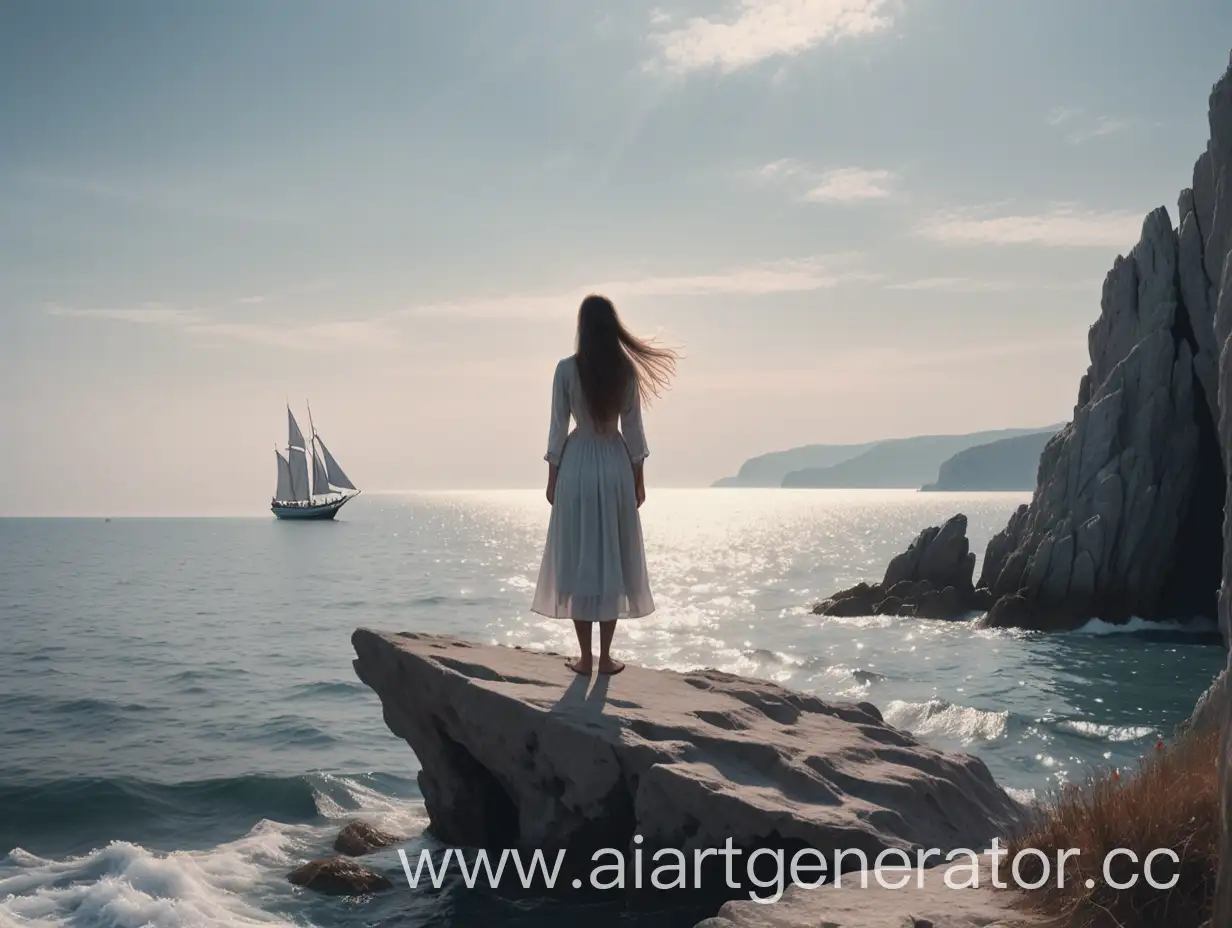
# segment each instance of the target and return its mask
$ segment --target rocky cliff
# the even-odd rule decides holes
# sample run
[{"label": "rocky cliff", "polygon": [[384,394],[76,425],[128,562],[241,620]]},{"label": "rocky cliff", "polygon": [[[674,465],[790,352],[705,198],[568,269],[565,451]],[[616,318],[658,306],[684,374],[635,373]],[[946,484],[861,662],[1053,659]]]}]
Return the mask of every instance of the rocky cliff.
[{"label": "rocky cliff", "polygon": [[[885,440],[858,455],[825,467],[816,466],[790,472],[783,477],[781,485],[786,488],[918,488],[935,477],[943,462],[960,452],[978,445],[1034,433],[1041,429],[1003,429],[959,435],[927,435]],[[1059,426],[1052,426],[1048,431],[1056,431]]]},{"label": "rocky cliff", "polygon": [[966,449],[945,460],[940,466],[936,481],[921,487],[925,491],[996,491],[1031,490],[1035,485],[1042,452],[1056,432],[1044,432],[1004,439]]},{"label": "rocky cliff", "polygon": [[[1211,139],[1205,157],[1209,172],[1200,158],[1198,165],[1204,183],[1211,188],[1205,195],[1215,204],[1210,216],[1212,248],[1222,244],[1225,249],[1232,249],[1232,63],[1230,59],[1229,72],[1213,91],[1211,105]],[[1219,351],[1218,386],[1219,437],[1225,474],[1230,476],[1225,492],[1232,495],[1232,251],[1225,251],[1225,258],[1220,268],[1219,287],[1208,290],[1207,305],[1215,308],[1215,343]],[[1224,725],[1220,763],[1222,782],[1222,843],[1216,903],[1211,926],[1232,925],[1232,712],[1228,707],[1227,680],[1232,671],[1232,654],[1229,650],[1229,669],[1225,671],[1223,690],[1216,689],[1211,700]],[[1225,517],[1223,531],[1222,583],[1219,606],[1219,618],[1226,642],[1232,645],[1232,517]],[[1212,267],[1206,269],[1209,282],[1215,280]]]},{"label": "rocky cliff", "polygon": [[1163,206],[1146,216],[1138,244],[1115,261],[1104,282],[1100,314],[1088,336],[1090,364],[1079,385],[1072,421],[1043,448],[1033,497],[988,544],[975,591],[992,602],[991,622],[1035,628],[1066,628],[1096,615],[1110,621],[1214,616],[1221,581],[1226,470],[1217,430],[1220,408],[1220,350],[1232,329],[1232,287],[1225,272],[1232,228],[1232,66],[1212,89],[1209,108],[1210,142],[1195,164],[1192,186],[1180,192],[1176,227]]},{"label": "rocky cliff", "polygon": [[851,459],[875,447],[876,442],[853,445],[811,445],[763,454],[745,461],[735,476],[722,478],[714,483],[714,487],[738,487],[779,488],[788,473],[805,468],[823,468]]},{"label": "rocky cliff", "polygon": [[[1043,451],[1034,498],[988,546],[979,585],[991,589],[994,599],[1019,593],[1031,608],[1029,622],[1048,625],[1098,615],[1107,619],[1189,617],[1197,613],[1213,615],[1218,586],[1224,488],[1223,468],[1215,433],[1215,327],[1210,309],[1216,294],[1207,274],[1218,274],[1223,264],[1212,256],[1223,241],[1207,211],[1215,208],[1188,189],[1182,194],[1179,232],[1162,207],[1146,217],[1141,238],[1128,257],[1118,258],[1104,285],[1101,315],[1089,333],[1090,367],[1082,379],[1073,421]],[[1211,169],[1205,156],[1198,165],[1199,178]]]},{"label": "rocky cliff", "polygon": [[995,599],[1017,593],[1026,601],[1023,624],[1041,625],[1098,615],[1106,619],[1190,617],[1196,613],[1214,615],[1216,593],[1220,586],[1225,469],[1217,438],[1219,349],[1228,335],[1229,321],[1218,321],[1218,306],[1232,299],[1232,288],[1222,287],[1232,215],[1232,67],[1213,88],[1209,105],[1210,143],[1195,165],[1192,186],[1180,192],[1176,228],[1162,206],[1145,219],[1140,240],[1127,257],[1118,257],[1104,283],[1100,316],[1088,334],[1090,365],[1080,384],[1073,420],[1043,451],[1034,498],[988,546],[978,586],[990,588]]}]

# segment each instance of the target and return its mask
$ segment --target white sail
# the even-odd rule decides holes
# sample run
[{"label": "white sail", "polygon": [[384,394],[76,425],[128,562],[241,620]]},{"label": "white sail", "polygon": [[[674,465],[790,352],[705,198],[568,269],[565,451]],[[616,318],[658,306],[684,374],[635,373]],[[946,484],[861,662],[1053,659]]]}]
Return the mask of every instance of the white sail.
[{"label": "white sail", "polygon": [[302,449],[306,448],[305,442],[301,431],[290,408],[288,408],[288,429],[289,433],[288,444],[289,448],[298,448]]},{"label": "white sail", "polygon": [[310,493],[308,465],[306,454],[302,448],[291,448],[289,455],[289,464],[291,483],[291,500],[300,501],[308,501],[311,497]]},{"label": "white sail", "polygon": [[357,489],[346,475],[320,438],[316,435],[316,441],[319,446],[319,451],[324,460],[329,485],[343,489],[352,490]]},{"label": "white sail", "polygon": [[283,501],[291,499],[293,495],[290,466],[286,458],[276,450],[277,464],[277,486],[274,500]]},{"label": "white sail", "polygon": [[329,481],[326,466],[320,454],[314,451],[312,458],[312,491],[314,496],[321,496],[328,495],[330,491]]}]

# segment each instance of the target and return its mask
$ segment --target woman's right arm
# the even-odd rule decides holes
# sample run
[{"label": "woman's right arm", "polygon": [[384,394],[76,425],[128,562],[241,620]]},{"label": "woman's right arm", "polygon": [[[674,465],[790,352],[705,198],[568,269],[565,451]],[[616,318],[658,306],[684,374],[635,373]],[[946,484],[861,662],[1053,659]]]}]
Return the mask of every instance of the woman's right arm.
[{"label": "woman's right arm", "polygon": [[549,430],[547,451],[544,458],[549,464],[549,470],[546,494],[549,503],[554,505],[555,490],[560,463],[567,438],[570,417],[569,394],[564,361],[558,364],[554,375],[551,408],[551,418]]}]

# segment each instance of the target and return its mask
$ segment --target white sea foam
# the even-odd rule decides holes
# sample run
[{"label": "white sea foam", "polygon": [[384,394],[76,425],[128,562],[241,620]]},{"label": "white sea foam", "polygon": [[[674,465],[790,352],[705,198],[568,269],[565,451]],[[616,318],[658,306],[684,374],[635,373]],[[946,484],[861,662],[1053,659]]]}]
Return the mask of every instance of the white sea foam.
[{"label": "white sea foam", "polygon": [[[391,833],[406,837],[418,835],[426,828],[428,821],[426,810],[422,803],[391,798],[356,779],[319,773],[322,787],[314,790],[314,798],[319,814],[334,821],[361,819]],[[346,800],[345,805],[332,796],[340,792]]]},{"label": "white sea foam", "polygon": [[965,743],[1000,740],[1006,734],[1010,713],[1006,711],[981,710],[973,707],[958,705],[939,699],[934,699],[924,703],[917,703],[894,700],[886,705],[883,715],[888,723],[918,735],[937,735],[955,738]]},{"label": "white sea foam", "polygon": [[1034,805],[1037,799],[1037,793],[1035,789],[1024,789],[1009,787],[1003,787],[1004,791],[1016,802],[1024,806],[1030,806]]},{"label": "white sea foam", "polygon": [[276,879],[293,859],[309,828],[262,822],[240,840],[203,851],[178,851],[160,855],[128,842],[115,842],[82,856],[57,861],[43,859],[20,850],[12,851],[6,862],[16,867],[16,872],[0,880],[0,926],[51,928],[70,922],[81,928],[180,928],[184,926],[237,926],[243,928],[266,928],[294,923],[262,911],[258,903],[279,894],[290,895],[290,885]]},{"label": "white sea foam", "polygon": [[823,624],[844,626],[862,629],[872,629],[889,628],[899,624],[902,620],[897,617],[880,615],[872,616],[821,616],[820,618]]},{"label": "white sea foam", "polygon": [[1168,632],[1180,634],[1209,635],[1218,632],[1218,623],[1208,619],[1197,618],[1184,623],[1175,621],[1155,622],[1133,616],[1127,623],[1115,624],[1098,619],[1093,619],[1071,633],[1096,636],[1150,632]]},{"label": "white sea foam", "polygon": [[1120,743],[1139,740],[1157,734],[1156,729],[1144,726],[1120,726],[1077,720],[1065,720],[1056,723],[1055,728],[1081,737],[1104,741]]},{"label": "white sea foam", "polygon": [[131,843],[117,841],[84,855],[60,860],[45,859],[16,848],[0,864],[0,928],[56,928],[69,922],[78,928],[262,928],[304,925],[268,912],[285,908],[295,894],[284,874],[303,861],[323,854],[343,820],[361,819],[396,834],[410,837],[422,832],[428,820],[422,804],[393,799],[355,779],[321,774],[314,795],[320,815],[332,821],[326,825],[293,825],[264,820],[238,840],[204,850],[159,853]]}]

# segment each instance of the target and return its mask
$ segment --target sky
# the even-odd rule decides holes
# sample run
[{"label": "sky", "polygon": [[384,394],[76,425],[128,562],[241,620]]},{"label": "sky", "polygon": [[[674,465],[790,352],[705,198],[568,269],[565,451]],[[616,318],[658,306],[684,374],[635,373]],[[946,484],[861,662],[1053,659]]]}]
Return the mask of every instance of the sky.
[{"label": "sky", "polygon": [[274,445],[285,444],[285,404],[311,403],[317,430],[363,490],[541,486],[553,364],[572,350],[577,303],[590,290],[612,297],[630,328],[683,351],[674,387],[646,411],[649,487],[706,486],[755,454],[797,445],[1052,424],[1070,418],[1105,271],[1136,242],[1146,212],[1174,203],[1208,137],[1207,95],[1229,60],[1232,8],[1225,0],[1035,0],[1026,4],[980,0],[470,0],[466,3],[286,1],[185,3],[46,0],[0,4],[0,515],[259,513],[275,489]]}]

